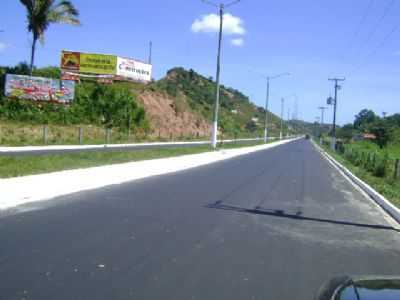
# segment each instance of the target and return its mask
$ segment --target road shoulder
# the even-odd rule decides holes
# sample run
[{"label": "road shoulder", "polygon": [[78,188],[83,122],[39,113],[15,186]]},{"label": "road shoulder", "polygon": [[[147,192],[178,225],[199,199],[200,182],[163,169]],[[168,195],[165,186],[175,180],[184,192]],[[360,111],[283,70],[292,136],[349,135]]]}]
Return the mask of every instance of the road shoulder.
[{"label": "road shoulder", "polygon": [[393,220],[398,228],[400,225],[400,210],[396,207],[388,200],[369,185],[352,173],[350,170],[340,163],[313,141],[311,142],[317,150],[334,168],[338,170],[340,174],[344,177],[356,188],[369,200],[376,204],[383,212],[384,214],[388,216]]}]

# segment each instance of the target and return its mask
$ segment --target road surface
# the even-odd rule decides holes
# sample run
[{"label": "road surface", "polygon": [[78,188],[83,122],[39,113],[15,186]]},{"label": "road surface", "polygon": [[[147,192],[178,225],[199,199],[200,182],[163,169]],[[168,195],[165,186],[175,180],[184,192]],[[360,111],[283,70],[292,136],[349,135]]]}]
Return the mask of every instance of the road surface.
[{"label": "road surface", "polygon": [[313,147],[309,141],[301,140],[268,150],[198,168],[87,192],[78,193],[50,202],[25,206],[0,217],[0,300],[25,299],[97,299],[172,299],[177,300],[202,299],[274,299],[311,300],[321,284],[335,275],[358,274],[400,275],[400,236],[387,216],[342,177]]}]

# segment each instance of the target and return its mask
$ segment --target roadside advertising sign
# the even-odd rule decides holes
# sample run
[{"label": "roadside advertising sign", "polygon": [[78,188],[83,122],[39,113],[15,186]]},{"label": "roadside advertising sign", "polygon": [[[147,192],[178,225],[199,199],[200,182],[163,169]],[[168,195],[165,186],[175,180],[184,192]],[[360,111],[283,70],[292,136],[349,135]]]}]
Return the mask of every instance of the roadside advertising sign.
[{"label": "roadside advertising sign", "polygon": [[68,104],[73,101],[75,92],[75,81],[61,80],[39,77],[34,77],[22,75],[6,74],[5,95],[11,98],[16,98],[25,100],[57,102],[64,104]]},{"label": "roadside advertising sign", "polygon": [[76,52],[66,51],[62,51],[61,62],[61,68],[62,70],[80,73],[84,73],[106,75],[116,75],[117,56],[111,55],[95,54]]},{"label": "roadside advertising sign", "polygon": [[117,62],[117,75],[126,78],[137,81],[146,82],[150,82],[152,77],[152,65],[148,64],[135,60],[126,58],[118,57]]},{"label": "roadside advertising sign", "polygon": [[69,51],[62,51],[61,60],[61,66],[63,78],[77,79],[73,76],[84,77],[94,77],[99,78],[106,75],[109,80],[117,79],[124,80],[124,79],[143,82],[150,82],[152,78],[152,65],[132,59],[119,57],[112,55],[97,54]]},{"label": "roadside advertising sign", "polygon": [[117,57],[112,55],[94,54],[80,53],[80,72],[85,73],[99,74],[116,75]]}]

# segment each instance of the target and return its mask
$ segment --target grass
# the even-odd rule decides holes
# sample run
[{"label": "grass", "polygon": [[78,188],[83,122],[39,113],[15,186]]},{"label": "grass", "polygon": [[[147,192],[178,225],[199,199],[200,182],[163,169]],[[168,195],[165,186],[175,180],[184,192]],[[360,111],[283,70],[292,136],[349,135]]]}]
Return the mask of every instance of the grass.
[{"label": "grass", "polygon": [[[61,154],[43,155],[5,156],[0,156],[0,178],[6,178],[45,173],[57,171],[84,168],[128,162],[162,158],[177,156],[200,153],[210,151],[210,147],[206,145],[196,147],[186,148],[183,147],[139,150],[133,151],[115,151],[107,152],[101,151]],[[262,144],[261,142],[251,143],[225,144],[219,149],[237,148],[242,147],[253,146]]]},{"label": "grass", "polygon": [[355,165],[336,152],[332,151],[329,146],[323,146],[324,150],[345,166],[354,174],[368,184],[385,197],[395,205],[400,208],[400,179],[395,180],[395,179],[388,177],[382,177],[384,178],[374,176],[369,172],[364,169],[363,167]]},{"label": "grass", "polygon": [[[106,143],[106,129],[99,126],[91,125],[48,125],[47,145],[75,145],[79,144],[79,128],[82,128],[83,138],[83,144],[102,144]],[[31,146],[44,145],[43,130],[44,132],[44,125],[29,124],[22,122],[18,122],[4,121],[0,120],[0,146]],[[155,133],[147,135],[140,131],[136,132],[133,129],[129,138],[127,133],[116,128],[111,131],[111,138],[110,143],[114,144],[121,143],[149,142],[160,141],[170,141],[170,137],[159,137]],[[209,137],[183,136],[174,136],[172,140],[180,141],[203,140]]]}]

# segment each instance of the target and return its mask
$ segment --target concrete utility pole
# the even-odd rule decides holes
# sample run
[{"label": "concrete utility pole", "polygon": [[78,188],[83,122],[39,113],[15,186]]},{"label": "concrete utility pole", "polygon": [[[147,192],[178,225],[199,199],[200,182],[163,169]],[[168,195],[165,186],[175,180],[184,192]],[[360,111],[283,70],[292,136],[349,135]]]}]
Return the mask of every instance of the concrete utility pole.
[{"label": "concrete utility pole", "polygon": [[282,140],[283,136],[283,119],[284,115],[283,117],[284,111],[284,103],[285,99],[283,97],[281,100],[281,121],[280,136],[280,140]]},{"label": "concrete utility pole", "polygon": [[266,112],[265,119],[265,123],[264,138],[264,142],[267,143],[268,139],[268,124],[269,120],[268,115],[269,104],[270,90],[270,81],[277,78],[284,76],[289,76],[292,74],[288,73],[282,73],[277,75],[271,76],[267,76],[267,93],[266,97],[265,114]]},{"label": "concrete utility pole", "polygon": [[328,98],[328,104],[332,104],[332,100],[333,101],[334,109],[333,123],[332,134],[332,140],[331,147],[334,151],[336,148],[336,118],[337,106],[338,94],[338,90],[342,87],[337,83],[340,82],[345,81],[345,78],[330,78],[329,81],[334,81],[335,83],[335,97],[334,99],[330,98],[332,97]]},{"label": "concrete utility pole", "polygon": [[151,66],[152,62],[152,41],[150,41],[149,44],[149,53],[148,64],[150,64]]},{"label": "concrete utility pole", "polygon": [[220,90],[220,71],[221,49],[222,45],[223,23],[223,18],[225,9],[231,6],[240,2],[240,0],[237,0],[224,5],[224,3],[216,4],[210,1],[202,0],[202,2],[210,5],[219,9],[219,15],[220,19],[219,30],[218,47],[217,60],[216,83],[216,97],[214,105],[213,116],[213,124],[211,142],[213,148],[216,149],[217,145],[218,131],[218,114],[219,110]]}]

